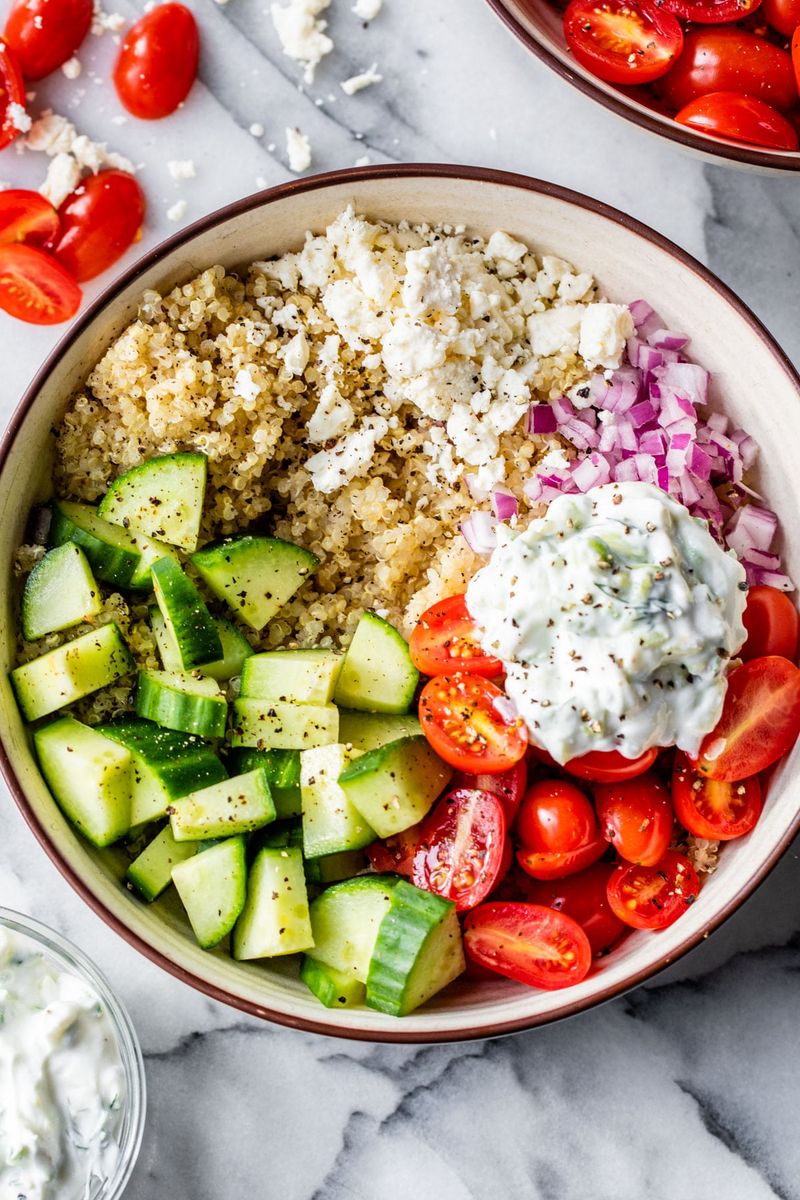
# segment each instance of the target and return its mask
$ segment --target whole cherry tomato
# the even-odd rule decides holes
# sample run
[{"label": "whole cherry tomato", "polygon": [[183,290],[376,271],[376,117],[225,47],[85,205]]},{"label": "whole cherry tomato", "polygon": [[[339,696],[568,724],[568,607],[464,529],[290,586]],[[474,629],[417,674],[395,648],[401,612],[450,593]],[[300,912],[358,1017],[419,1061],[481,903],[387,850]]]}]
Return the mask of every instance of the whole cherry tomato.
[{"label": "whole cherry tomato", "polygon": [[516,831],[524,849],[541,853],[563,853],[576,850],[595,839],[598,833],[597,820],[591,802],[579,788],[570,782],[554,779],[534,783],[525,794],[516,820]]},{"label": "whole cherry tomato", "polygon": [[614,846],[621,858],[633,863],[648,866],[654,865],[666,853],[671,839],[673,823],[673,810],[668,792],[653,775],[646,774],[635,779],[597,786],[594,791],[598,819],[603,836]]},{"label": "whole cherry tomato", "polygon": [[75,54],[90,30],[93,13],[93,0],[13,0],[3,35],[14,53],[25,78],[30,81],[41,79],[55,70]]},{"label": "whole cherry tomato", "polygon": [[584,929],[595,957],[603,954],[630,928],[613,913],[608,902],[607,888],[610,877],[616,868],[613,863],[597,863],[580,873],[563,879],[547,882],[528,881],[529,887],[526,893],[518,897],[565,913],[573,918]]},{"label": "whole cherry tomato", "polygon": [[798,135],[793,125],[769,105],[754,97],[731,91],[722,91],[697,97],[682,108],[674,118],[677,122],[701,132],[726,139],[778,150],[798,150]]},{"label": "whole cherry tomato", "polygon": [[789,38],[800,25],[800,0],[764,0],[760,15],[777,31],[785,37]]},{"label": "whole cherry tomato", "polygon": [[683,52],[675,65],[659,84],[659,92],[674,109],[681,109],[696,97],[715,92],[737,92],[758,98],[779,110],[791,109],[797,102],[798,96],[790,55],[765,39],[738,27],[722,26],[692,29],[686,34]]},{"label": "whole cherry tomato", "polygon": [[114,169],[87,176],[65,200],[59,210],[61,232],[52,249],[55,256],[79,282],[89,280],[108,268],[122,255],[139,236],[144,217],[145,201],[141,188],[133,176],[123,171]]},{"label": "whole cherry tomato", "polygon": [[165,2],[144,15],[125,35],[114,70],[114,82],[121,102],[132,115],[144,119],[159,119],[171,114],[186,98],[197,75],[199,52],[199,36],[194,16],[183,4]]},{"label": "whole cherry tomato", "polygon": [[615,751],[600,751],[590,752],[567,762],[563,768],[567,773],[586,780],[596,782],[612,782],[636,777],[646,772],[655,762],[659,752],[657,748],[651,748],[635,759],[630,759]]}]

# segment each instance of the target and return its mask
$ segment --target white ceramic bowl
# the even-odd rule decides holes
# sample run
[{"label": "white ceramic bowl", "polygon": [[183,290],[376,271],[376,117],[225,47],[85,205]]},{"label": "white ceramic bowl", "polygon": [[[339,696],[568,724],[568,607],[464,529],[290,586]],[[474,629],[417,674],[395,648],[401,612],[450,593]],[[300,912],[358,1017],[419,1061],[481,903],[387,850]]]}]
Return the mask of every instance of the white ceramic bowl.
[{"label": "white ceramic bowl", "polygon": [[[751,836],[729,846],[697,902],[674,926],[656,934],[633,934],[578,986],[562,992],[539,992],[509,982],[457,983],[419,1012],[400,1020],[367,1010],[328,1011],[316,1002],[286,964],[237,964],[224,954],[199,950],[177,902],[167,898],[150,907],[141,903],[122,885],[122,858],[117,852],[92,850],[69,826],[50,796],[38,772],[5,675],[14,651],[10,565],[32,503],[49,495],[48,451],[52,427],[98,357],[133,317],[144,288],[166,289],[216,262],[231,268],[299,246],[307,229],[320,231],[348,204],[375,218],[464,224],[486,235],[500,227],[538,249],[564,257],[594,274],[609,297],[622,302],[642,296],[656,307],[669,325],[691,333],[691,353],[714,374],[713,401],[754,435],[761,447],[760,484],[788,530],[800,528],[800,485],[796,451],[800,440],[800,378],[751,312],[703,267],[669,242],[621,213],[555,186],[516,176],[463,167],[408,165],[345,171],[295,182],[249,197],[189,227],[153,251],[109,289],[79,321],[42,368],[14,416],[0,451],[0,570],[3,628],[1,650],[2,769],[20,808],[45,850],[82,897],[129,942],[175,975],[215,997],[257,1015],[295,1027],[362,1039],[421,1042],[489,1036],[545,1023],[585,1009],[642,982],[689,949],[729,916],[767,874],[800,827],[799,747],[776,771],[762,818]],[[800,540],[784,547],[789,571],[800,580]]]}]

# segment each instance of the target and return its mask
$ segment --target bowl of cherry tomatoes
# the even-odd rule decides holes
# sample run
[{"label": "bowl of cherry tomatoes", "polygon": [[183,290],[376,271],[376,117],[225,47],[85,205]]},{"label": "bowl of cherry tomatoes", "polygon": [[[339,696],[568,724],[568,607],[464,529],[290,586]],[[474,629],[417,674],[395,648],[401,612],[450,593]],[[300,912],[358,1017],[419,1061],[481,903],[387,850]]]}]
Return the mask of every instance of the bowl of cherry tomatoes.
[{"label": "bowl of cherry tomatoes", "polygon": [[712,161],[789,173],[800,171],[800,0],[488,0],[489,4],[524,45],[571,84],[613,112]]}]

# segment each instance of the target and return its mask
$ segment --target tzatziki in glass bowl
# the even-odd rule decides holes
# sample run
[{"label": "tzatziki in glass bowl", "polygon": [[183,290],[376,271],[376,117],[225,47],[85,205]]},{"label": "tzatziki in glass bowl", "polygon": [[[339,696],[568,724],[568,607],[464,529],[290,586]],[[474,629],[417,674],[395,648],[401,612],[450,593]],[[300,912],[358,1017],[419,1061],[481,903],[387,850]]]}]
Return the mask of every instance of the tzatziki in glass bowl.
[{"label": "tzatziki in glass bowl", "polygon": [[125,1190],[141,1147],[146,1107],[146,1089],[142,1054],[130,1018],[95,965],[72,944],[34,919],[0,907],[0,1200],[117,1200]]}]

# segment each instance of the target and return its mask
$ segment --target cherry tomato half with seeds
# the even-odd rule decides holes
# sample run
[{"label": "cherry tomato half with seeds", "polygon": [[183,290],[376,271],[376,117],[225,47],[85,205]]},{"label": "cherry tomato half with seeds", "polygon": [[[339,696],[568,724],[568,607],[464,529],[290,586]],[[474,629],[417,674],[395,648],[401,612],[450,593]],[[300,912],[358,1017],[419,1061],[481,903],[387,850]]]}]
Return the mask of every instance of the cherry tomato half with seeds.
[{"label": "cherry tomato half with seeds", "polygon": [[186,98],[196,78],[199,58],[199,36],[196,21],[189,9],[177,2],[160,5],[144,15],[128,32],[124,38],[114,70],[114,82],[121,102],[131,114],[142,119],[159,119],[171,114]]},{"label": "cherry tomato half with seeds", "polygon": [[598,827],[594,809],[586,795],[575,785],[567,781],[553,779],[533,783],[524,796],[516,822],[516,833],[525,850],[543,853],[564,853],[579,849],[598,836]]},{"label": "cherry tomato half with seeds", "polygon": [[677,60],[683,43],[683,31],[674,16],[650,0],[571,0],[564,15],[564,33],[570,49],[577,61],[598,77],[610,83],[633,85],[648,83],[664,75]]},{"label": "cherry tomato half with seeds", "polygon": [[651,748],[635,759],[629,759],[616,751],[601,751],[591,752],[569,761],[564,765],[563,770],[576,777],[593,782],[612,782],[636,777],[648,771],[654,764],[659,752],[657,748]]},{"label": "cherry tomato half with seeds", "polygon": [[794,32],[800,25],[800,0],[763,0],[760,15],[775,30],[787,38],[791,37]]},{"label": "cherry tomato half with seeds", "polygon": [[395,873],[410,877],[412,869],[412,862],[420,841],[422,826],[419,822],[410,828],[392,836],[374,842],[366,848],[366,853],[374,870],[379,873]]},{"label": "cherry tomato half with seeds", "polygon": [[744,660],[767,656],[777,655],[792,660],[796,659],[800,629],[800,616],[787,594],[766,584],[750,587],[747,596],[747,602],[743,620],[748,636],[739,656]]},{"label": "cherry tomato half with seeds", "polygon": [[44,325],[56,324],[70,319],[79,308],[82,296],[81,290],[70,274],[52,256],[33,246],[13,243],[0,246],[0,308],[15,317],[29,323]]},{"label": "cherry tomato half with seeds", "polygon": [[517,852],[517,861],[526,873],[539,880],[549,880],[562,878],[579,873],[598,861],[608,848],[608,843],[598,833],[592,840],[572,851],[557,851],[541,852],[522,849]]},{"label": "cherry tomato half with seeds", "polygon": [[737,27],[728,26],[692,29],[686,34],[683,51],[677,63],[659,83],[658,91],[674,109],[681,109],[696,97],[713,92],[740,92],[760,99],[779,110],[791,109],[796,103],[798,96],[790,55],[764,38]]},{"label": "cherry tomato half with seeds", "polygon": [[511,768],[498,774],[469,774],[460,771],[451,779],[451,788],[475,788],[493,793],[500,799],[505,811],[507,824],[510,829],[514,821],[527,784],[527,770],[524,758]]},{"label": "cherry tomato half with seeds", "polygon": [[609,904],[614,914],[625,924],[640,930],[656,930],[666,928],[679,918],[696,899],[700,885],[696,872],[688,859],[675,851],[669,851],[655,866],[623,865],[616,867],[609,880],[607,891]]},{"label": "cherry tomato half with seeds", "polygon": [[58,235],[60,224],[57,211],[50,202],[38,192],[22,189],[8,189],[0,193],[0,245],[16,242],[25,242],[29,244],[43,246],[53,241]]},{"label": "cherry tomato half with seeds", "polygon": [[536,904],[505,902],[490,902],[475,909],[467,916],[464,929],[464,946],[469,959],[500,974],[529,986],[549,990],[555,990],[578,983],[585,977],[591,966],[591,947],[586,934],[579,924],[566,914]]},{"label": "cherry tomato half with seeds", "polygon": [[144,218],[145,202],[142,190],[133,176],[124,171],[113,169],[88,176],[65,200],[58,211],[62,229],[52,249],[53,254],[79,282],[91,279],[111,266],[138,239]]},{"label": "cherry tomato half with seeds", "polygon": [[757,775],[735,783],[704,778],[697,773],[687,757],[680,753],[676,758],[672,781],[672,794],[676,815],[688,832],[698,837],[711,840],[733,840],[750,832],[756,824],[763,808],[762,788]]},{"label": "cherry tomato half with seeds", "polygon": [[30,81],[39,80],[54,71],[74,55],[89,32],[93,15],[93,0],[15,0],[10,9],[3,35],[13,50],[24,77]]},{"label": "cherry tomato half with seeds", "polygon": [[436,753],[455,769],[472,774],[504,772],[524,757],[527,743],[523,722],[509,712],[510,701],[498,687],[482,677],[466,673],[456,673],[448,676],[438,676],[430,680],[421,693],[419,704],[419,714],[423,733]]},{"label": "cherry tomato half with seeds", "polygon": [[616,868],[612,863],[598,863],[579,874],[551,882],[533,882],[523,899],[563,912],[574,919],[583,929],[587,936],[594,956],[600,956],[609,950],[629,928],[611,910],[607,894],[608,881]]},{"label": "cherry tomato half with seeds", "polygon": [[646,774],[635,779],[597,786],[594,791],[597,814],[602,834],[614,847],[621,858],[636,864],[650,866],[658,862],[669,848],[673,825],[673,809],[668,791],[652,774]]},{"label": "cherry tomato half with seeds", "polygon": [[790,751],[800,734],[800,670],[787,659],[777,656],[767,656],[751,660],[734,669],[728,676],[726,694],[721,717],[714,730],[704,738],[695,768],[702,777],[729,782],[741,780],[759,774]]},{"label": "cherry tomato half with seeds", "polygon": [[505,815],[500,800],[489,792],[470,789],[460,789],[450,792],[437,803],[423,822],[419,844],[413,858],[411,879],[418,888],[453,900],[458,911],[466,911],[481,903],[499,882],[504,861],[507,868]]},{"label": "cherry tomato half with seeds", "polygon": [[754,97],[731,91],[721,91],[698,97],[683,107],[674,118],[677,122],[700,132],[724,139],[780,150],[798,150],[798,135],[793,125],[771,106]]},{"label": "cherry tomato half with seeds", "polygon": [[411,635],[409,649],[413,663],[422,674],[432,676],[462,671],[491,678],[503,674],[503,666],[500,660],[485,653],[479,645],[477,628],[467,609],[465,595],[456,595],[434,604],[422,614]]},{"label": "cherry tomato half with seeds", "polygon": [[760,6],[763,0],[662,0],[665,8],[676,16],[688,21],[700,24],[717,24],[740,20],[755,12]]},{"label": "cherry tomato half with seeds", "polygon": [[17,108],[25,110],[27,101],[24,80],[15,56],[4,39],[0,37],[0,149],[10,144],[21,132],[14,118]]}]

